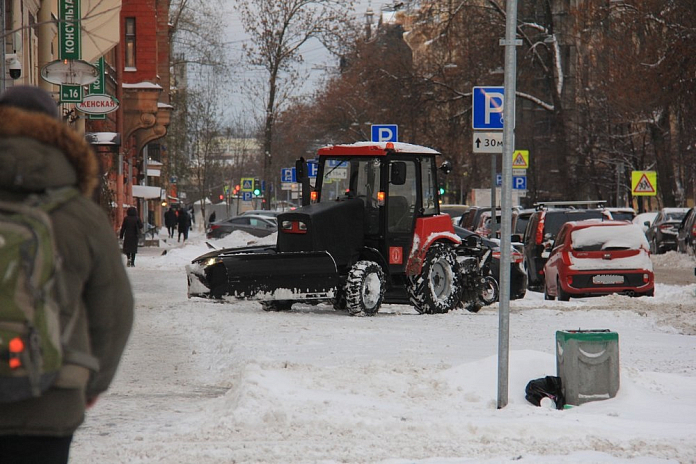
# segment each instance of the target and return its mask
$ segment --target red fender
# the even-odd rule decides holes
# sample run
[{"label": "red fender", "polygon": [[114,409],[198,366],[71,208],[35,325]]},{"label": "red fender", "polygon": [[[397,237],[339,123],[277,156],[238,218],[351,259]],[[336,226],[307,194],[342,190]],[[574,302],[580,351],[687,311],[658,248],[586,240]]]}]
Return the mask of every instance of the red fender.
[{"label": "red fender", "polygon": [[409,276],[419,275],[426,255],[431,245],[438,241],[448,242],[458,246],[461,242],[460,237],[454,233],[454,229],[450,217],[447,213],[434,216],[417,218],[415,226],[413,244],[408,259],[405,273]]}]

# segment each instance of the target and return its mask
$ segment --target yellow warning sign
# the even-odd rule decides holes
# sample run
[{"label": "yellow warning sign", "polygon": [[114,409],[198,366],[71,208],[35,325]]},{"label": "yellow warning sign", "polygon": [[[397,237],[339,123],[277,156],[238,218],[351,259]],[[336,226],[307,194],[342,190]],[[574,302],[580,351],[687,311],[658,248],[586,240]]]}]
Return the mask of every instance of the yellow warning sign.
[{"label": "yellow warning sign", "polygon": [[656,196],[656,179],[657,175],[655,171],[632,171],[632,196]]},{"label": "yellow warning sign", "polygon": [[512,165],[513,169],[529,169],[529,150],[517,150],[513,152],[512,159]]}]

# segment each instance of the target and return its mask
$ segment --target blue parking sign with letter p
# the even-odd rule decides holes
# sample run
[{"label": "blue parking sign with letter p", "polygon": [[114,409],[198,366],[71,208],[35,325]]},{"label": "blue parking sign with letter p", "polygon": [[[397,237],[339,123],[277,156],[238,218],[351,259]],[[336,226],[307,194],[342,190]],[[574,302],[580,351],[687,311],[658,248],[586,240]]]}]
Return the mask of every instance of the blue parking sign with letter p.
[{"label": "blue parking sign with letter p", "polygon": [[512,188],[518,190],[527,190],[527,177],[525,176],[513,176],[512,179],[513,183]]},{"label": "blue parking sign with letter p", "polygon": [[281,171],[281,182],[286,183],[295,183],[296,181],[296,172],[295,168],[282,168]]},{"label": "blue parking sign with letter p", "polygon": [[371,142],[398,142],[398,125],[390,125],[371,125]]},{"label": "blue parking sign with letter p", "polygon": [[504,92],[504,87],[495,86],[497,87],[474,87],[472,94],[472,125],[474,130],[503,130],[503,124]]}]

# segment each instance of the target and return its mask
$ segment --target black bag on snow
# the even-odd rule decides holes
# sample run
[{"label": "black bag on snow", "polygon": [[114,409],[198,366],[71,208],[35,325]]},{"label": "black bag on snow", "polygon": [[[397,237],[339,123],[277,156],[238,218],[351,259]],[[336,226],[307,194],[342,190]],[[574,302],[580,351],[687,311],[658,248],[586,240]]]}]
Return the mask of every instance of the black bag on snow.
[{"label": "black bag on snow", "polygon": [[533,380],[528,383],[525,389],[526,396],[525,396],[528,401],[536,406],[540,406],[541,400],[544,398],[549,398],[553,400],[556,406],[556,409],[563,409],[565,405],[565,398],[562,389],[562,381],[560,377],[550,376],[546,376],[546,377]]}]

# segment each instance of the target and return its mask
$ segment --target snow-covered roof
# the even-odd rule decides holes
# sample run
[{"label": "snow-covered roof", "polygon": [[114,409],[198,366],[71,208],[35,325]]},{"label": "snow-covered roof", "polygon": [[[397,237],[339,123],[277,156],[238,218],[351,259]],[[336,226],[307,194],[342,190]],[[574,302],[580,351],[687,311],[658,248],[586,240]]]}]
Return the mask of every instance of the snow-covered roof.
[{"label": "snow-covered roof", "polygon": [[342,144],[332,145],[335,147],[344,147],[348,148],[353,147],[363,147],[374,146],[386,151],[387,147],[388,143],[396,152],[407,153],[440,154],[439,152],[431,148],[418,145],[401,142],[375,142],[363,141],[350,144]]}]

